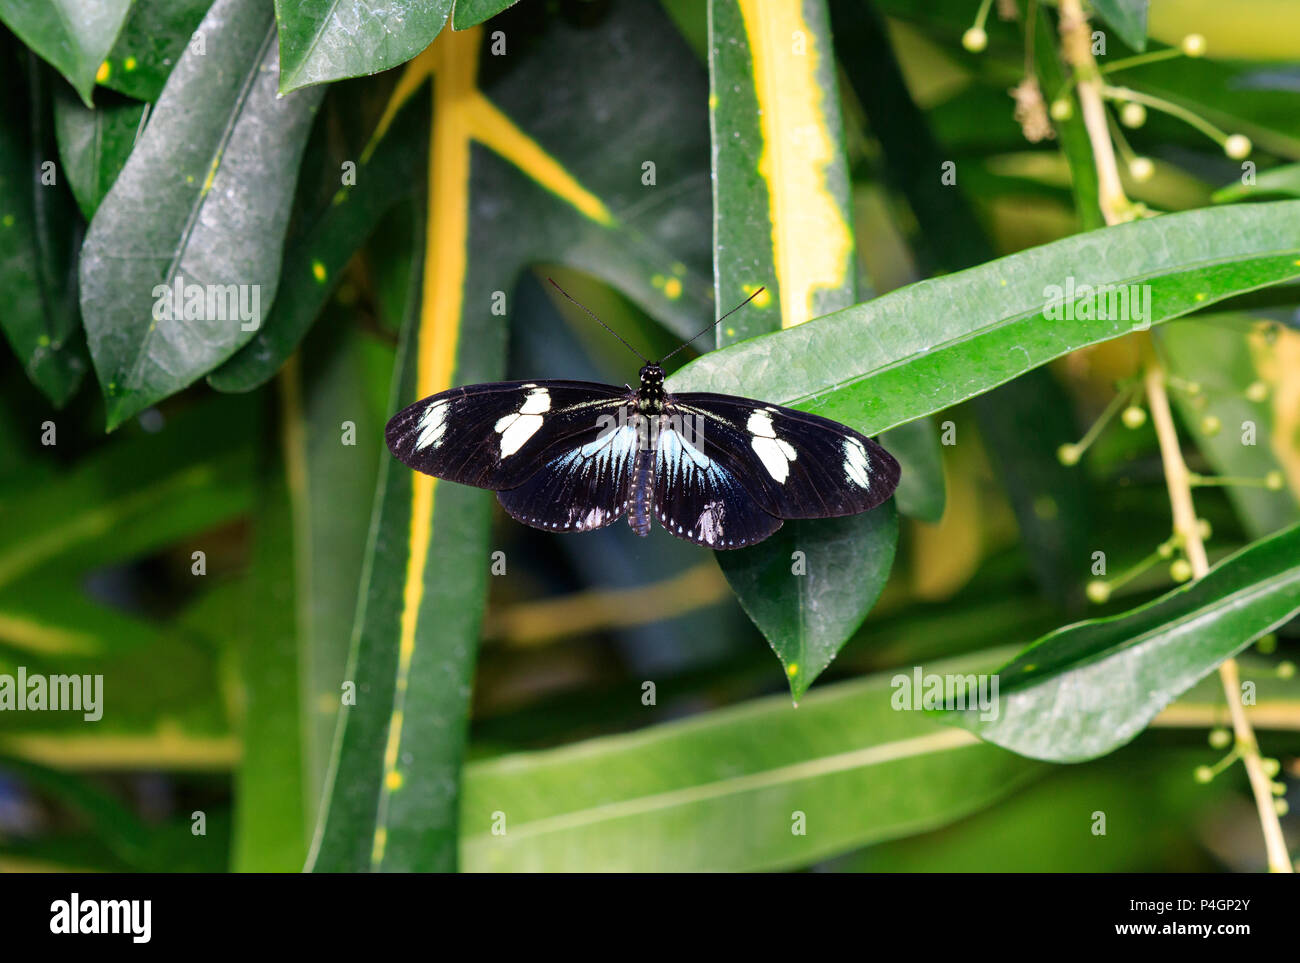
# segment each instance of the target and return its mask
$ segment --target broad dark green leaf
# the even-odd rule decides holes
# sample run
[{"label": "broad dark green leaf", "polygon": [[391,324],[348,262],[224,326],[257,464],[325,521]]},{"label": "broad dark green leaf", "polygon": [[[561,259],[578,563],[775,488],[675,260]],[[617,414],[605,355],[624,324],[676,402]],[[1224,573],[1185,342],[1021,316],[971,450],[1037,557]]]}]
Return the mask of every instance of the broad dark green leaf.
[{"label": "broad dark green leaf", "polygon": [[[822,0],[782,8],[773,21],[734,0],[711,0],[709,7],[711,128],[713,141],[715,281],[716,302],[724,311],[763,286],[763,293],[717,328],[716,343],[721,347],[762,332],[795,326],[814,316],[851,305],[856,299],[856,272],[848,181],[828,16]],[[836,520],[787,521],[779,534],[749,549],[715,553],[719,563],[746,611],[763,632],[785,668],[793,697],[798,699],[862,622],[887,580],[897,539],[897,521],[892,508]],[[750,387],[735,394],[766,399]]]},{"label": "broad dark green leaf", "polygon": [[998,718],[986,720],[977,712],[947,712],[944,719],[1022,755],[1057,762],[1075,762],[1100,756],[1134,739],[1160,710],[1222,662],[1300,612],[1300,527],[1256,542],[1217,564],[1202,578],[1121,616],[1084,622],[1058,630],[1035,642],[999,671]]},{"label": "broad dark green leaf", "polygon": [[[793,329],[756,338],[700,358],[668,379],[668,390],[744,391],[831,417],[870,435],[977,395],[1072,350],[1125,334],[1142,326],[1137,320],[1055,320],[1045,317],[1071,278],[1078,285],[1148,285],[1150,292],[1150,323],[1157,324],[1229,297],[1300,276],[1300,202],[1285,201],[1178,213],[1090,232],[996,260],[986,265],[919,283]],[[1060,308],[1089,302],[1076,286],[1074,300]]]},{"label": "broad dark green leaf", "polygon": [[452,23],[453,29],[464,30],[482,23],[506,9],[514,5],[519,0],[455,0],[452,16]]},{"label": "broad dark green leaf", "polygon": [[[191,384],[241,347],[261,324],[276,294],[282,244],[300,156],[321,90],[283,98],[276,91],[275,26],[269,10],[260,0],[217,0],[199,29],[206,39],[206,53],[198,54],[190,46],[174,69],[129,160],[96,213],[83,246],[80,268],[82,309],[91,353],[106,401],[109,431],[148,405]],[[174,302],[184,298],[183,317],[167,318]],[[201,305],[189,302],[196,291]]]},{"label": "broad dark green leaf", "polygon": [[310,85],[373,74],[406,62],[430,45],[441,31],[451,10],[452,0],[393,0],[378,8],[367,0],[275,0],[280,46],[280,91],[286,92]]},{"label": "broad dark green leaf", "polygon": [[[539,752],[513,754],[467,766],[463,804],[463,865],[469,871],[755,871],[802,866],[878,840],[902,837],[948,823],[997,799],[1043,770],[1041,766],[974,740],[968,733],[939,727],[922,712],[895,710],[892,672],[817,689],[793,711],[784,697],[767,698],[679,721]],[[967,672],[990,663],[987,652],[978,658],[926,665],[926,672]],[[792,832],[802,815],[805,834]]]},{"label": "broad dark green leaf", "polygon": [[6,109],[0,128],[0,288],[6,292],[6,304],[0,314],[0,326],[30,379],[55,406],[62,406],[75,392],[89,365],[78,326],[75,258],[80,236],[75,209],[57,164],[54,139],[48,123],[49,96],[44,67],[29,54],[20,52],[12,61],[7,56],[16,45],[0,40],[0,53],[8,62],[0,66],[0,80],[5,88],[0,98]]},{"label": "broad dark green leaf", "polygon": [[1091,0],[1091,5],[1099,17],[1116,31],[1126,45],[1138,51],[1145,51],[1147,40],[1146,32],[1147,24],[1148,0]]},{"label": "broad dark green leaf", "polygon": [[106,62],[107,77],[101,81],[103,85],[139,100],[152,102],[157,100],[171,71],[190,44],[196,52],[205,48],[211,38],[198,34],[197,29],[214,0],[136,0]]},{"label": "broad dark green leaf", "polygon": [[298,229],[287,244],[280,289],[266,321],[249,342],[207,378],[211,385],[221,391],[248,391],[268,381],[298,346],[338,283],[347,264],[388,210],[401,199],[412,199],[423,180],[427,151],[429,97],[417,96],[403,109],[369,158],[364,155],[356,161],[355,186],[341,186],[327,208],[316,211],[310,225]]},{"label": "broad dark green leaf", "polygon": [[936,524],[944,514],[946,495],[939,435],[932,421],[928,419],[918,419],[901,425],[882,435],[879,440],[897,459],[901,468],[900,483],[895,495],[898,511],[903,515]]},{"label": "broad dark green leaf", "polygon": [[57,69],[76,90],[87,107],[92,106],[92,92],[97,75],[121,28],[133,0],[0,0],[0,19],[29,47]]},{"label": "broad dark green leaf", "polygon": [[94,108],[87,108],[68,93],[56,96],[54,104],[54,124],[62,166],[70,187],[85,218],[89,221],[122,169],[140,131],[146,105],[134,101],[100,96],[101,103]]},{"label": "broad dark green leaf", "polygon": [[792,694],[798,701],[862,623],[888,580],[898,539],[898,517],[892,501],[862,516],[821,520],[814,524],[787,524],[761,544],[718,555],[725,574],[745,610],[767,636],[789,679]]}]

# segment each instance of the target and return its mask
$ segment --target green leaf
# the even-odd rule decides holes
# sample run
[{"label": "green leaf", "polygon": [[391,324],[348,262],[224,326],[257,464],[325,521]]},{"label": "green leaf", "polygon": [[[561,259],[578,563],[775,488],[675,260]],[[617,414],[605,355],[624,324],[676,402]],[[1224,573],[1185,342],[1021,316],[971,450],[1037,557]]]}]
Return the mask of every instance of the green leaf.
[{"label": "green leaf", "polygon": [[81,574],[94,567],[132,558],[228,520],[248,510],[253,494],[252,454],[247,437],[257,423],[257,407],[251,398],[232,397],[198,406],[171,419],[158,434],[138,433],[83,460],[75,469],[55,481],[9,495],[0,504],[6,523],[0,527],[0,586],[6,586],[46,565]]},{"label": "green leaf", "polygon": [[[0,128],[0,286],[7,294],[7,302],[0,314],[0,326],[31,381],[59,408],[73,396],[89,365],[78,327],[75,262],[80,235],[74,206],[54,164],[55,148],[48,122],[49,98],[44,68],[29,53],[8,61],[14,44],[3,43],[0,52],[8,62],[0,70],[6,108]],[[26,66],[26,85],[19,78],[18,62]]]},{"label": "green leaf", "polygon": [[107,77],[102,84],[137,100],[152,102],[157,100],[172,69],[193,40],[196,53],[202,43],[204,51],[210,38],[199,38],[196,32],[206,13],[213,4],[213,0],[135,0],[125,23],[106,61]]},{"label": "green leaf", "polygon": [[1059,97],[1064,97],[1072,107],[1071,115],[1065,120],[1052,119],[1052,125],[1059,135],[1061,151],[1067,162],[1076,211],[1082,230],[1093,230],[1105,226],[1105,220],[1100,207],[1098,178],[1090,141],[1074,89],[1065,90],[1068,75],[1059,51],[1059,37],[1047,12],[1040,7],[1035,26],[1034,47],[1034,65],[1041,92],[1049,107]]},{"label": "green leaf", "polygon": [[455,0],[452,16],[452,25],[454,30],[464,30],[482,23],[501,12],[514,5],[519,0]]},{"label": "green leaf", "polygon": [[235,801],[232,870],[236,872],[300,872],[304,861],[310,832],[309,815],[315,796],[309,794],[305,771],[307,750],[301,702],[310,697],[301,679],[305,667],[300,661],[298,629],[295,619],[295,550],[292,513],[283,462],[277,459],[274,476],[263,478],[261,503],[256,516],[250,572],[239,587],[238,605],[242,616],[239,657],[243,685],[239,730],[242,750],[234,788]]},{"label": "green leaf", "polygon": [[[187,386],[228,357],[252,336],[275,296],[283,238],[301,151],[320,92],[281,97],[275,92],[275,27],[268,10],[257,0],[217,0],[201,27],[208,50],[202,55],[189,48],[175,68],[134,150],[91,224],[80,258],[81,301],[91,353],[107,404],[109,431],[148,405]],[[187,299],[196,291],[213,302],[194,311],[204,317],[166,317],[181,284]]]},{"label": "green leaf", "polygon": [[943,717],[989,741],[1026,756],[1057,762],[1075,762],[1100,756],[1132,740],[1162,708],[1225,660],[1300,612],[1300,530],[1299,526],[1252,544],[1219,563],[1202,578],[1123,615],[1084,622],[1058,630],[1036,641],[1001,669],[997,719],[983,720],[978,713],[953,711]]},{"label": "green leaf", "polygon": [[745,611],[764,632],[786,672],[793,697],[798,701],[861,624],[883,590],[891,570],[898,538],[898,517],[892,501],[863,515],[786,524],[760,545],[718,554],[724,572]]},{"label": "green leaf", "polygon": [[119,800],[82,777],[57,770],[24,759],[0,757],[0,770],[17,777],[30,787],[58,799],[88,822],[99,838],[105,842],[113,853],[129,865],[141,868],[145,860],[150,832],[133,810]]},{"label": "green leaf", "polygon": [[[762,294],[718,327],[719,347],[762,332],[795,326],[818,314],[848,306],[856,300],[856,276],[849,189],[828,16],[821,0],[764,12],[732,0],[710,0],[709,18],[714,190],[715,293],[717,306],[731,306],[764,286]],[[719,564],[740,601],[782,661],[794,698],[798,699],[864,619],[888,577],[897,538],[897,520],[892,508],[836,520],[787,521],[778,535],[748,549],[715,553]],[[734,393],[754,397],[767,397],[749,390]]]},{"label": "green leaf", "polygon": [[[936,191],[935,178],[951,155],[936,139],[927,117],[914,102],[896,58],[886,25],[869,4],[840,0],[833,5],[836,38],[847,75],[882,147],[886,180],[904,196],[918,223],[914,243],[920,259],[931,271],[948,272],[988,262],[996,252],[960,186],[965,179]],[[1058,444],[1071,440],[1073,428],[1064,394],[1047,371],[1031,371],[975,401],[974,408],[990,459],[1009,495],[1036,578],[1050,596],[1063,603],[1078,597],[1078,561],[1086,556],[1081,541],[1086,513],[1081,476],[1060,464],[1055,455]],[[1042,59],[1048,63],[1053,56],[1049,36]],[[900,510],[907,493],[900,483]],[[1086,161],[1091,170],[1091,153],[1085,142]]]},{"label": "green leaf", "polygon": [[450,13],[453,0],[392,0],[378,10],[367,0],[275,0],[280,46],[280,91],[287,92],[310,85],[373,74],[404,63],[429,46],[440,33]]},{"label": "green leaf", "polygon": [[[994,866],[999,873],[1056,873],[1069,866],[1071,872],[1159,872],[1221,869],[1206,850],[1199,828],[1217,808],[1228,804],[1236,789],[1225,776],[1208,786],[1196,783],[1189,775],[1206,759],[1202,750],[1169,750],[1143,745],[1093,765],[1057,768],[1022,791],[954,825],[933,832],[873,846],[826,867],[834,872],[911,873],[988,873]],[[1079,830],[1082,824],[1090,830],[1096,812],[1106,813],[1105,836]]]},{"label": "green leaf", "polygon": [[57,69],[76,90],[87,107],[92,107],[92,91],[99,71],[121,28],[133,0],[46,0],[34,3],[27,0],[0,0],[0,18],[29,47]]},{"label": "green leaf", "polygon": [[898,460],[901,470],[900,483],[894,497],[900,514],[935,524],[942,518],[945,508],[946,494],[939,435],[930,419],[916,419],[881,435],[880,441]]},{"label": "green leaf", "polygon": [[[1190,319],[1162,328],[1154,340],[1171,373],[1186,382],[1201,386],[1195,396],[1175,384],[1170,393],[1184,425],[1215,474],[1260,482],[1268,473],[1279,470],[1278,450],[1296,452],[1296,439],[1289,443],[1276,437],[1276,424],[1290,415],[1283,385],[1274,385],[1271,396],[1254,401],[1245,396],[1242,386],[1267,385],[1261,378],[1250,341],[1251,320],[1242,316],[1216,316],[1214,321]],[[1300,521],[1300,511],[1291,492],[1247,484],[1226,486],[1224,490],[1251,538],[1258,538]],[[1220,427],[1207,429],[1203,419],[1213,415]],[[1260,337],[1259,351],[1269,350]],[[1272,364],[1282,366],[1282,358]]]},{"label": "green leaf", "polygon": [[1044,593],[1062,608],[1077,609],[1083,605],[1093,514],[1085,473],[1062,464],[1055,455],[1061,445],[1075,442],[1079,433],[1074,421],[1071,398],[1050,369],[1045,366],[975,399],[981,438],[1014,510],[1032,574]]},{"label": "green leaf", "polygon": [[208,376],[209,384],[221,391],[248,391],[268,381],[298,346],[336,287],[345,267],[382,218],[399,200],[411,197],[421,183],[427,151],[429,99],[420,95],[405,106],[370,155],[363,153],[357,164],[355,186],[342,186],[324,210],[315,211],[310,226],[299,230],[288,244],[279,293],[267,319],[249,343]]},{"label": "green leaf", "polygon": [[[786,698],[772,697],[637,731],[538,752],[513,754],[468,766],[463,805],[463,865],[468,871],[754,871],[802,866],[875,841],[905,836],[948,823],[993,801],[1042,771],[1038,765],[973,740],[967,733],[936,726],[924,713],[895,710],[890,673],[819,688],[792,711]],[[927,665],[926,672],[963,672],[989,663],[989,652],[978,658]],[[791,832],[796,811],[806,817],[806,834]]]},{"label": "green leaf", "polygon": [[1126,45],[1140,52],[1145,50],[1147,41],[1146,31],[1147,27],[1148,0],[1091,0],[1091,5],[1102,20],[1114,28]]},{"label": "green leaf", "polygon": [[[335,312],[316,328],[303,347],[302,362],[286,368],[280,391],[284,399],[285,439],[294,516],[294,563],[297,573],[297,629],[302,680],[301,731],[304,735],[304,763],[313,824],[326,780],[346,670],[379,468],[375,453],[382,450],[393,359],[392,349],[375,343],[352,323],[350,312]],[[382,364],[382,378],[370,373]]]},{"label": "green leaf", "polygon": [[1212,200],[1217,203],[1235,201],[1263,196],[1279,195],[1290,197],[1300,197],[1300,162],[1275,167],[1253,176],[1249,184],[1239,179],[1221,188],[1213,194]]},{"label": "green leaf", "polygon": [[[455,869],[459,778],[475,652],[486,585],[489,506],[485,492],[448,484],[438,485],[384,456],[378,479],[379,496],[371,529],[344,688],[355,686],[355,705],[345,698],[322,810],[307,865],[312,872]],[[413,268],[403,343],[396,362],[391,409],[418,395],[420,355],[427,350],[433,324],[421,320],[422,271]],[[459,379],[493,380],[504,360],[500,333],[466,332],[478,346],[457,362]]]},{"label": "green leaf", "polygon": [[[660,10],[651,3],[608,8],[585,30],[550,24],[536,43],[512,55],[482,91],[474,84],[480,33],[447,31],[407,68],[388,111],[393,115],[435,68],[432,145],[427,247],[432,252],[464,252],[461,258],[433,259],[416,273],[389,412],[452,384],[499,380],[505,365],[505,322],[492,311],[497,290],[509,294],[529,264],[558,262],[578,266],[610,280],[673,328],[697,334],[706,288],[695,266],[708,258],[706,179],[689,175],[707,163],[702,73]],[[448,870],[456,867],[460,775],[476,650],[489,566],[490,500],[486,493],[415,474],[384,454],[347,676],[356,685],[357,703],[343,707],[324,807],[308,865],[317,871]],[[607,158],[628,155],[628,115],[689,117],[694,109],[699,134],[666,140],[654,149],[659,168],[655,194]],[[645,85],[625,85],[626,59],[616,39],[630,36],[656,53]],[[568,70],[583,98],[556,102],[540,79]]]},{"label": "green leaf", "polygon": [[[1134,320],[1055,320],[1046,313],[1065,315],[1063,288],[1071,277],[1077,285],[1150,285],[1150,323],[1156,324],[1227,298],[1300,275],[1300,202],[1288,201],[1178,213],[1087,233],[1015,254],[976,268],[918,283],[807,324],[704,355],[667,379],[669,391],[704,390],[753,394],[832,418],[872,434],[971,398],[1072,350],[1123,335],[1140,326]],[[1073,304],[1084,303],[1077,289]]]},{"label": "green leaf", "polygon": [[90,220],[125,164],[139,132],[146,104],[101,96],[101,103],[93,109],[87,108],[69,94],[60,94],[54,100],[54,123],[60,158],[69,185],[85,218]]}]

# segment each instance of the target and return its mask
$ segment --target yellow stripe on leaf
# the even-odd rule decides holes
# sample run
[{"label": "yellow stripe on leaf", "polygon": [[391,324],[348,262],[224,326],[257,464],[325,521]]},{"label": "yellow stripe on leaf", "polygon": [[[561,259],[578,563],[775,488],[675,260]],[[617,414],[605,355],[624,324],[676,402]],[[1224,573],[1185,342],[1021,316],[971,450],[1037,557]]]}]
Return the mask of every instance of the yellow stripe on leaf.
[{"label": "yellow stripe on leaf", "polygon": [[564,200],[588,218],[604,226],[611,226],[614,222],[612,215],[600,199],[582,186],[560,163],[520,129],[486,97],[476,92],[468,106],[467,111],[475,138],[513,164],[542,187]]},{"label": "yellow stripe on leaf", "polygon": [[737,0],[748,37],[763,145],[757,168],[769,191],[773,257],[779,286],[783,328],[791,327],[815,316],[814,293],[820,288],[839,289],[845,284],[852,264],[852,234],[839,203],[827,186],[826,170],[837,158],[838,149],[824,109],[825,96],[818,75],[817,32],[804,20],[801,3],[766,0]]},{"label": "yellow stripe on leaf", "polygon": [[[424,397],[451,387],[459,340],[467,259],[471,128],[467,108],[473,102],[480,30],[476,28],[462,33],[444,32],[430,48],[435,79],[428,173],[428,201],[420,325],[416,340],[416,397]],[[382,862],[387,838],[386,819],[389,797],[403,779],[397,770],[404,718],[403,710],[425,583],[426,563],[432,539],[436,478],[416,472],[414,476],[408,562],[404,587],[394,710],[390,720],[377,827],[372,846],[372,863]]]}]

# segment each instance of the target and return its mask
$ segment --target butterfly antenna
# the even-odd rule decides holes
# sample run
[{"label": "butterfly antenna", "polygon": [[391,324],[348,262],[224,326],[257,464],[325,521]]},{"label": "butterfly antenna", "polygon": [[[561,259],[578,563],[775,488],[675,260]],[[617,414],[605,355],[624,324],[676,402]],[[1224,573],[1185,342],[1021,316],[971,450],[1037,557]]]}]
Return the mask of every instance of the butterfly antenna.
[{"label": "butterfly antenna", "polygon": [[743,307],[764,291],[765,287],[760,287],[739,304],[727,312],[691,339],[676,348],[662,359],[660,364],[714,328],[729,316]]},{"label": "butterfly antenna", "polygon": [[589,309],[566,292],[549,276],[547,280],[568,300],[580,308],[594,320],[612,334],[645,363],[650,364],[649,360],[639,352],[625,339],[604,322]]}]

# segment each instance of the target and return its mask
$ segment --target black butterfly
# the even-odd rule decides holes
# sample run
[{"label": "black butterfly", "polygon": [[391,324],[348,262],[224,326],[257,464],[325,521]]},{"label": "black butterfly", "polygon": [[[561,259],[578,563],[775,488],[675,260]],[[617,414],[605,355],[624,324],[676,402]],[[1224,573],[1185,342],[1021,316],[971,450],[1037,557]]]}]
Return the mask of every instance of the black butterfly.
[{"label": "black butterfly", "polygon": [[899,481],[899,463],[875,441],[829,419],[754,400],[711,393],[666,394],[662,364],[646,362],[637,389],[574,381],[499,382],[454,388],[425,398],[396,414],[387,424],[386,439],[392,454],[409,467],[440,478],[492,490],[511,517],[531,526],[555,532],[583,532],[607,526],[626,514],[637,535],[649,535],[652,513],[670,534],[716,549],[732,549],[754,544],[775,532],[785,520],[845,516],[873,509],[892,495]]}]

